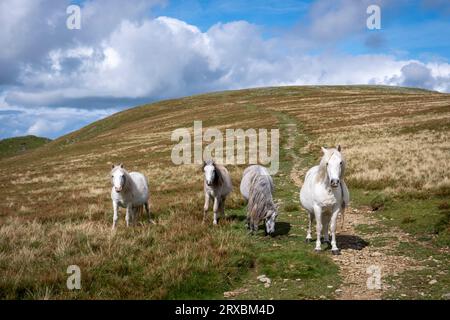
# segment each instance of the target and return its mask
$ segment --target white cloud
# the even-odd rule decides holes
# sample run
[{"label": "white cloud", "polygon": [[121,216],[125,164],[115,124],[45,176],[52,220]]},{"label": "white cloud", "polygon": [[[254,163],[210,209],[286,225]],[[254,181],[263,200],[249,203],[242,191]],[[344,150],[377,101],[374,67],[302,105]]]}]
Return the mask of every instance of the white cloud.
[{"label": "white cloud", "polygon": [[[0,7],[12,5],[14,13],[8,16],[1,10],[0,17],[5,19],[6,25],[0,32],[0,42],[6,49],[0,52],[0,66],[10,77],[0,75],[0,81],[8,79],[17,84],[7,86],[0,101],[0,112],[18,112],[8,116],[13,122],[22,117],[24,122],[16,121],[20,132],[34,132],[53,136],[109,114],[118,108],[86,110],[95,107],[91,102],[112,99],[139,99],[152,100],[215,90],[277,85],[330,84],[380,84],[418,86],[429,89],[450,92],[450,65],[444,61],[425,62],[401,58],[393,54],[345,54],[336,50],[332,44],[365,27],[366,7],[373,1],[359,0],[316,1],[311,8],[303,33],[266,37],[259,27],[245,21],[218,23],[205,32],[183,21],[168,17],[148,18],[147,11],[159,0],[137,0],[131,3],[117,0],[86,1],[82,11],[82,30],[75,34],[53,27],[65,22],[59,11],[69,0],[58,2],[58,6],[52,7],[52,0],[4,0]],[[39,28],[42,18],[34,15],[31,9],[51,21],[46,28]],[[18,27],[20,35],[13,39],[7,30]],[[8,69],[11,64],[18,68],[19,76],[13,76],[14,72]],[[389,5],[385,0],[379,0],[374,3]],[[41,30],[36,33],[29,32],[34,28]],[[75,104],[77,108],[67,108]]]},{"label": "white cloud", "polygon": [[6,98],[14,104],[31,105],[47,105],[70,99],[80,99],[88,97],[143,98],[164,98],[214,90],[259,86],[297,84],[383,84],[414,85],[430,89],[448,90],[445,82],[449,75],[447,63],[435,62],[432,70],[438,70],[440,74],[429,72],[430,80],[415,82],[410,60],[399,60],[389,55],[346,55],[333,52],[313,55],[293,50],[280,38],[264,39],[256,26],[243,21],[215,25],[205,32],[180,20],[166,17],[160,17],[152,20],[146,19],[138,23],[125,21],[97,46],[82,46],[50,51],[47,68],[30,68],[23,72],[22,79],[25,86],[10,90]]},{"label": "white cloud", "polygon": [[399,75],[396,75],[387,80],[387,84],[410,87],[416,87],[435,90],[443,92],[450,92],[450,64],[446,63],[432,63],[424,64],[418,61],[412,61],[402,67]]},{"label": "white cloud", "polygon": [[53,133],[54,132],[58,132],[62,130],[65,126],[66,125],[65,121],[51,121],[43,119],[38,119],[31,125],[27,131],[27,134],[31,135],[42,136],[46,136]]}]

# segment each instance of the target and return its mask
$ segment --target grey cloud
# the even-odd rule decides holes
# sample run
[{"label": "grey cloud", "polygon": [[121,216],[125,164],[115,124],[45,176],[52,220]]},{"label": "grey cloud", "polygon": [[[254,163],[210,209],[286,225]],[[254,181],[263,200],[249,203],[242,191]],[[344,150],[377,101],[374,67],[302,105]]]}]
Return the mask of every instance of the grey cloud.
[{"label": "grey cloud", "polygon": [[36,67],[41,66],[45,61],[49,52],[55,49],[64,49],[82,43],[86,45],[98,43],[113,31],[122,20],[133,20],[141,18],[154,5],[165,3],[165,0],[137,0],[131,1],[109,0],[86,1],[82,6],[82,30],[69,30],[66,26],[66,8],[71,4],[71,0],[1,0],[0,5],[0,19],[1,23],[0,34],[0,45],[2,49],[0,53],[0,68],[2,72],[0,76],[0,85],[16,83],[22,69],[29,65]]},{"label": "grey cloud", "polygon": [[435,80],[432,75],[430,69],[423,65],[418,63],[412,62],[402,67],[401,71],[403,78],[402,84],[405,86],[414,87],[428,88],[429,89],[433,88]]},{"label": "grey cloud", "polygon": [[[351,55],[339,54],[332,50],[310,53],[317,43],[330,43],[359,28],[360,10],[365,18],[365,7],[370,1],[338,0],[347,10],[336,10],[332,1],[318,1],[309,18],[318,20],[306,32],[290,37],[276,37],[266,38],[258,27],[244,21],[213,25],[206,33],[180,20],[164,17],[152,19],[145,16],[145,11],[157,2],[140,0],[131,2],[99,0],[86,2],[82,13],[84,17],[81,32],[63,30],[47,27],[41,33],[19,36],[17,42],[0,29],[0,44],[7,40],[15,45],[11,49],[19,56],[15,59],[0,51],[0,66],[17,66],[16,75],[2,79],[10,86],[0,86],[0,117],[8,117],[7,126],[0,135],[34,132],[54,137],[123,108],[164,98],[175,97],[208,91],[259,86],[307,84],[384,84],[416,86],[450,92],[450,65],[444,62],[427,65],[407,60],[403,61],[388,55]],[[374,49],[382,46],[384,39],[380,33],[374,33],[366,37],[366,45]],[[56,11],[49,10],[50,25],[65,23],[65,7],[63,17]],[[24,22],[28,12],[11,20]],[[46,6],[53,2],[49,0],[40,0],[39,4]],[[31,16],[31,26],[39,25],[35,17]],[[41,38],[45,38],[43,48],[37,48]],[[32,0],[18,0],[14,3],[28,3]],[[37,42],[27,42],[28,38],[34,36]],[[325,20],[319,19],[320,13],[324,13]],[[18,22],[7,22],[10,27]],[[13,70],[6,73],[12,76]],[[50,35],[52,29],[56,34]]]}]

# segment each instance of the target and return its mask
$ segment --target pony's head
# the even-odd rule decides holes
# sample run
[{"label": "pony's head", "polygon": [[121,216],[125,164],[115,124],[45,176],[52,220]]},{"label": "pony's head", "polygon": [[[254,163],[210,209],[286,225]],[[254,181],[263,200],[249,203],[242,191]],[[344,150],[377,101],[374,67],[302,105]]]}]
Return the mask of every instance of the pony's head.
[{"label": "pony's head", "polygon": [[113,164],[112,166],[111,175],[111,182],[116,192],[121,192],[126,182],[126,178],[125,171],[123,164],[122,163],[118,165],[117,166]]},{"label": "pony's head", "polygon": [[321,161],[321,165],[326,171],[332,188],[336,188],[339,186],[344,173],[345,167],[345,160],[341,152],[341,147],[339,144],[336,148],[332,148],[328,149],[322,147],[323,156]]},{"label": "pony's head", "polygon": [[216,178],[217,173],[216,172],[215,162],[212,160],[205,160],[203,164],[203,168],[205,181],[208,186],[212,186],[213,185]]},{"label": "pony's head", "polygon": [[275,227],[276,219],[278,215],[278,208],[276,204],[275,207],[272,209],[268,210],[267,215],[266,213],[265,223],[266,229],[265,227],[266,234],[270,235],[274,233],[275,231]]}]

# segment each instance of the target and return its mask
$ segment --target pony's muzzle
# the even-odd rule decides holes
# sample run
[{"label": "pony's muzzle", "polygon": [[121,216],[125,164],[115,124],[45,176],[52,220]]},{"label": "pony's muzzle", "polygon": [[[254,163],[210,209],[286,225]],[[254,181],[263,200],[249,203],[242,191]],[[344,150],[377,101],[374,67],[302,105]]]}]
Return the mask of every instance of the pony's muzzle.
[{"label": "pony's muzzle", "polygon": [[340,182],[340,180],[338,179],[331,179],[331,187],[335,188],[339,186]]},{"label": "pony's muzzle", "polygon": [[115,191],[119,193],[120,191],[121,193],[122,188],[120,187],[121,188],[115,187]]}]

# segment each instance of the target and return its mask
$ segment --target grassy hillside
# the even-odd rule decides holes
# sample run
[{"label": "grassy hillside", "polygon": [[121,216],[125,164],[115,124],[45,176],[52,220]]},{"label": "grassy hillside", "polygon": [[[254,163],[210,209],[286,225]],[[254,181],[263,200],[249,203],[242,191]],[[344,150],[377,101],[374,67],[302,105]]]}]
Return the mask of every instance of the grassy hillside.
[{"label": "grassy hillside", "polygon": [[26,136],[10,138],[0,140],[0,159],[20,154],[30,150],[34,149],[43,145],[51,141],[51,140],[47,138],[38,137],[31,135]]},{"label": "grassy hillside", "polygon": [[[450,95],[404,88],[339,86],[335,87],[297,87],[265,88],[215,93],[159,102],[124,111],[53,141],[34,151],[0,162],[0,190],[5,198],[0,204],[0,298],[221,298],[226,290],[239,298],[301,298],[314,299],[339,297],[335,289],[345,284],[341,278],[340,267],[327,251],[315,255],[312,246],[304,243],[306,216],[299,208],[298,187],[308,167],[316,163],[320,155],[320,147],[341,144],[348,161],[347,182],[350,188],[353,208],[380,207],[371,215],[379,221],[372,226],[359,225],[357,237],[377,236],[381,229],[398,228],[414,239],[415,247],[406,239],[394,239],[390,254],[417,255],[417,261],[426,259],[419,252],[428,254],[441,262],[389,276],[385,282],[399,283],[383,291],[384,298],[439,298],[450,291],[448,271],[450,238],[449,222],[450,168]],[[281,171],[275,176],[276,188],[275,198],[281,205],[276,237],[266,238],[261,234],[249,237],[244,227],[245,207],[239,192],[239,182],[244,166],[228,166],[235,189],[226,204],[227,218],[216,227],[201,223],[203,202],[202,173],[197,165],[175,166],[171,161],[171,131],[183,127],[192,129],[194,120],[203,120],[203,130],[213,126],[223,131],[227,128],[281,128]],[[111,233],[112,215],[109,174],[110,164],[120,162],[131,171],[141,171],[149,177],[151,192],[151,209],[157,221],[156,225],[142,224],[126,230],[122,211],[117,232]],[[73,264],[80,266],[82,274],[82,291],[66,290],[67,267]],[[267,289],[255,277],[265,273],[273,282]],[[429,279],[421,272],[438,274],[437,284],[428,287]]]}]

